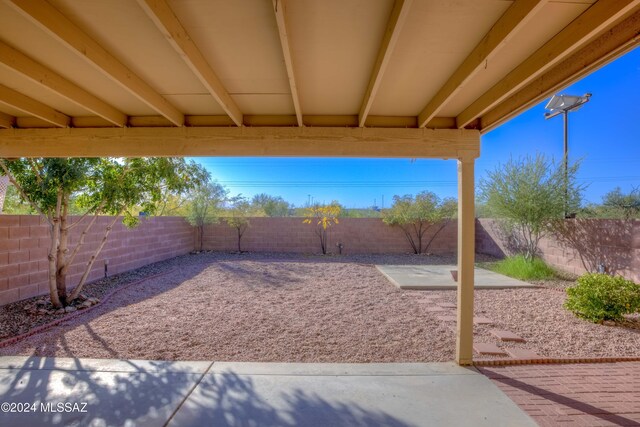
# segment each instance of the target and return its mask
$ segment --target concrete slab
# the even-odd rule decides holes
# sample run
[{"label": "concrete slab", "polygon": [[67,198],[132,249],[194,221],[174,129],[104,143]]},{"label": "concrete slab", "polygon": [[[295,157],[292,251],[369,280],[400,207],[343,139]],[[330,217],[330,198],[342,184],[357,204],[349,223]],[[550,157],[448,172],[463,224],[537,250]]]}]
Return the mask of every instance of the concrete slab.
[{"label": "concrete slab", "polygon": [[[376,268],[392,283],[401,289],[410,290],[434,290],[457,289],[457,284],[450,273],[458,267],[453,265],[376,265]],[[499,274],[491,271],[479,268],[475,268],[475,287],[481,289],[531,288],[535,288],[535,285],[505,276]]]},{"label": "concrete slab", "polygon": [[[456,425],[495,426],[535,426],[534,421],[474,367],[459,367],[453,363],[346,364],[234,363],[64,359],[19,357],[0,357],[0,402],[16,405],[27,403],[37,405],[37,409],[29,412],[3,411],[0,415],[0,425],[21,427],[43,425],[86,426],[291,426],[391,426]],[[459,410],[464,401],[464,411]]]},{"label": "concrete slab", "polygon": [[[219,426],[255,425],[266,426],[394,426],[457,425],[492,426],[535,426],[534,422],[496,387],[488,387],[489,380],[483,377],[474,369],[461,368],[452,364],[388,364],[371,367],[367,365],[339,365],[328,368],[330,372],[343,372],[336,375],[318,375],[318,369],[325,373],[327,368],[314,364],[271,364],[215,363],[169,423],[171,427],[212,425]],[[297,374],[287,374],[288,369]]]},{"label": "concrete slab", "polygon": [[23,367],[15,365],[19,358],[0,358],[3,367],[0,371],[0,402],[11,405],[36,404],[27,412],[3,412],[0,416],[0,426],[39,426],[50,425],[73,426],[160,426],[166,423],[202,377],[201,365],[194,369],[189,368],[185,362],[122,361],[26,358]]}]

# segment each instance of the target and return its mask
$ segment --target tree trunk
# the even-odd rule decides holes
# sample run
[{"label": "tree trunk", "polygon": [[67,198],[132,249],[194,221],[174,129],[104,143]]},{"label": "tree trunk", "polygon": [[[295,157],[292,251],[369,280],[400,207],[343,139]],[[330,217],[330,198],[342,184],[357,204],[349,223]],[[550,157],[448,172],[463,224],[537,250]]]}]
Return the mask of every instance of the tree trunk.
[{"label": "tree trunk", "polygon": [[204,227],[205,226],[201,225],[199,227],[199,251],[202,251],[203,249],[203,241]]},{"label": "tree trunk", "polygon": [[67,294],[66,281],[67,263],[66,256],[68,252],[68,229],[67,225],[68,203],[68,196],[63,196],[62,209],[59,224],[60,229],[59,234],[59,242],[56,257],[56,285],[59,299],[63,306],[67,306]]},{"label": "tree trunk", "polygon": [[106,227],[105,232],[101,241],[98,247],[93,255],[92,255],[78,284],[73,291],[68,299],[68,302],[71,302],[76,299],[82,290],[85,283],[89,274],[94,263],[104,246],[113,227],[115,223],[118,219],[121,212],[119,212],[115,217],[113,221]]},{"label": "tree trunk", "polygon": [[53,218],[50,228],[50,234],[51,242],[48,256],[49,270],[48,278],[51,303],[54,307],[59,308],[63,307],[62,303],[60,300],[57,285],[57,264],[56,260],[58,239],[59,237],[59,221],[57,218]]},{"label": "tree trunk", "polygon": [[49,266],[49,274],[48,278],[51,302],[54,307],[59,308],[63,308],[63,303],[60,299],[57,279],[58,251],[60,236],[60,218],[62,199],[62,192],[58,192],[56,207],[55,211],[50,219],[50,232],[51,242],[48,256]]},{"label": "tree trunk", "polygon": [[400,226],[400,227],[404,233],[414,252],[414,254],[418,254],[418,250],[410,231],[406,229],[402,226]]},{"label": "tree trunk", "polygon": [[437,236],[446,226],[449,222],[449,220],[445,220],[447,221],[443,221],[442,225],[440,227],[434,234],[427,243],[425,247],[425,252],[428,252],[430,246]]},{"label": "tree trunk", "polygon": [[241,253],[241,243],[242,233],[240,228],[237,228],[238,236],[238,253]]}]

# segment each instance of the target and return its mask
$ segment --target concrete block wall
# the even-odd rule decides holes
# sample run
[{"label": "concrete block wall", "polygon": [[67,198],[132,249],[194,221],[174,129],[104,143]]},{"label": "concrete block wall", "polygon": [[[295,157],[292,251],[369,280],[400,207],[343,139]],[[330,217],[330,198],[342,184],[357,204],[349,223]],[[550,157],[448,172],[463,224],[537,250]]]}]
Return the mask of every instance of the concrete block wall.
[{"label": "concrete block wall", "polygon": [[[49,292],[47,279],[48,265],[47,255],[50,243],[48,224],[38,216],[26,216],[0,215],[0,305]],[[181,217],[156,217],[143,220],[137,228],[127,229],[118,221],[114,227],[105,246],[95,263],[89,277],[89,281],[95,280],[104,276],[104,261],[109,260],[109,274],[117,274],[190,252],[194,246],[194,229]],[[78,282],[90,257],[98,246],[107,224],[114,219],[110,217],[100,217],[85,238],[85,242],[69,271],[68,284],[72,286]],[[83,228],[80,224],[73,229],[70,238],[70,245],[75,245]],[[74,216],[71,221],[78,220]]]},{"label": "concrete block wall", "polygon": [[[597,271],[598,264],[603,264],[610,273],[619,274],[640,284],[640,220],[584,219],[586,220],[567,220],[564,236],[549,236],[542,239],[539,245],[542,257],[547,263],[560,270],[579,275],[589,271]],[[506,237],[496,221],[492,219],[479,219],[476,223],[476,252],[501,257],[509,254]]]},{"label": "concrete block wall", "polygon": [[[339,224],[332,226],[328,229],[328,253],[338,253],[337,243],[343,243],[343,254],[355,254],[412,253],[412,249],[400,228],[387,226],[379,218],[341,218]],[[310,224],[303,224],[303,218],[251,218],[249,227],[242,238],[242,250],[260,252],[321,253],[319,237],[314,233],[315,227]],[[207,250],[230,251],[237,251],[237,235],[235,230],[222,222],[205,227],[203,248]],[[430,249],[431,253],[455,253],[457,242],[457,226],[455,220],[446,226],[434,241]],[[425,242],[436,231],[429,230]]]}]

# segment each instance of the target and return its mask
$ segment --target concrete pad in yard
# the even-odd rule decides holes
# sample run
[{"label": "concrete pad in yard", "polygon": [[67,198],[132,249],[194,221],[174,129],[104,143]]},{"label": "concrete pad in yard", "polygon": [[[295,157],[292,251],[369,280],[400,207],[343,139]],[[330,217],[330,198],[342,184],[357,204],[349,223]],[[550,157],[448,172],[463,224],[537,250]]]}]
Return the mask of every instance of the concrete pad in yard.
[{"label": "concrete pad in yard", "polygon": [[[10,357],[0,359],[0,401],[4,404],[14,405],[35,404],[29,408],[29,412],[14,411],[3,411],[0,415],[0,425],[25,427],[50,425],[73,426],[161,426],[165,424],[201,378],[211,363],[195,362],[193,366],[188,362],[138,361],[77,359],[29,358]],[[23,359],[22,367],[17,364]]]},{"label": "concrete pad in yard", "polygon": [[398,364],[371,365],[277,364],[215,363],[171,420],[169,426],[278,426],[415,426],[438,425],[511,426],[536,426],[532,419],[485,377],[472,368],[465,368],[450,364]]},{"label": "concrete pad in yard", "polygon": [[[401,289],[410,290],[436,290],[457,289],[457,283],[453,279],[450,271],[458,269],[456,265],[376,265],[376,268],[392,283]],[[529,288],[535,288],[535,285],[505,276],[485,269],[475,268],[475,288],[484,289]]]}]

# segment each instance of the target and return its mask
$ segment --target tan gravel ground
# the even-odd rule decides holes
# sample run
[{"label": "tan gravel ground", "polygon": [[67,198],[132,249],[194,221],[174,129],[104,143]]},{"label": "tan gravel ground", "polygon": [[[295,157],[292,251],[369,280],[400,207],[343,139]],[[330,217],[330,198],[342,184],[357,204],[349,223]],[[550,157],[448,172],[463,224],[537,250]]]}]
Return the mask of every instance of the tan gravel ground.
[{"label": "tan gravel ground", "polygon": [[[439,321],[436,316],[455,314],[454,308],[440,313],[427,310],[435,305],[431,297],[439,297],[438,302],[455,302],[456,291],[402,291],[394,287],[373,267],[373,263],[410,264],[453,263],[453,258],[426,256],[366,256],[332,257],[268,254],[232,254],[210,253],[177,258],[169,263],[180,266],[177,272],[123,290],[102,306],[52,329],[0,350],[1,355],[16,354],[46,356],[188,360],[320,362],[420,362],[453,360],[455,344],[454,322]],[[619,326],[596,325],[576,318],[562,307],[565,293],[552,289],[476,290],[476,315],[491,318],[497,323],[492,326],[475,326],[476,342],[497,342],[488,332],[491,328],[511,330],[529,341],[515,346],[532,349],[542,356],[559,357],[640,356],[640,321],[636,319]]]},{"label": "tan gravel ground", "polygon": [[[578,318],[562,307],[567,294],[555,289],[508,289],[496,290],[484,289],[475,291],[475,315],[492,319],[495,323],[491,325],[474,325],[474,342],[494,343],[501,347],[527,348],[534,351],[539,355],[545,357],[573,357],[580,358],[593,357],[640,356],[640,319],[636,316],[629,316],[626,321],[612,326],[596,324]],[[507,330],[515,333],[525,339],[527,343],[501,343],[488,331],[492,329]],[[438,291],[439,301],[456,303],[456,291]],[[454,326],[456,322],[448,322]]]},{"label": "tan gravel ground", "polygon": [[104,305],[57,327],[0,350],[0,354],[17,354],[42,356],[237,361],[342,362],[446,361],[453,358],[454,336],[451,330],[422,308],[420,304],[389,283],[371,264],[344,262],[345,258],[298,257],[255,255],[201,254],[186,258],[178,272],[123,290]]}]

